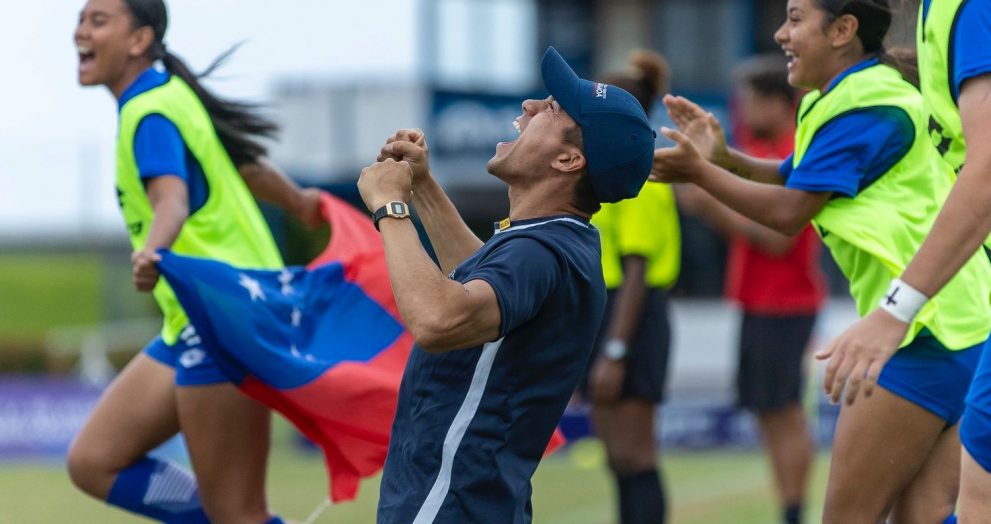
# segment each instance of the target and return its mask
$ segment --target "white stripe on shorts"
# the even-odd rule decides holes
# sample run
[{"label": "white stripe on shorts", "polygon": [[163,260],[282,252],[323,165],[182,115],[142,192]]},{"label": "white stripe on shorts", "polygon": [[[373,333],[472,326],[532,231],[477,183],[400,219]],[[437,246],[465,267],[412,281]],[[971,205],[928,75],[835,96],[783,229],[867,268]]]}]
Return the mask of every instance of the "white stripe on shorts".
[{"label": "white stripe on shorts", "polygon": [[468,427],[476,413],[487,383],[495,357],[504,339],[499,340],[485,344],[478,362],[468,391],[464,401],[453,420],[445,438],[442,450],[442,461],[438,475],[432,487],[412,524],[428,524],[434,521],[449,491],[454,457],[460,445]]}]

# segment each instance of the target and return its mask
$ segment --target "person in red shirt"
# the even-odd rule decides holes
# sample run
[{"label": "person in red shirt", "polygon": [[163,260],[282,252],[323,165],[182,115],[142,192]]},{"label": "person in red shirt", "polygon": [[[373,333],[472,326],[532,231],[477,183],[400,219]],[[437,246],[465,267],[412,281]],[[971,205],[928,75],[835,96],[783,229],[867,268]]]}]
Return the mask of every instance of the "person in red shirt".
[{"label": "person in red shirt", "polygon": [[[793,238],[780,234],[739,215],[694,186],[679,187],[679,205],[731,238],[726,280],[726,296],[741,307],[743,315],[739,340],[739,360],[736,383],[739,405],[755,414],[770,459],[785,523],[799,523],[814,452],[814,442],[800,402],[805,376],[804,358],[818,312],[825,298],[825,283],[819,264],[820,242],[810,225]],[[758,56],[740,65],[735,75],[737,87],[733,105],[734,133],[739,149],[757,157],[783,159],[792,154],[797,93],[788,83],[784,56]]]}]

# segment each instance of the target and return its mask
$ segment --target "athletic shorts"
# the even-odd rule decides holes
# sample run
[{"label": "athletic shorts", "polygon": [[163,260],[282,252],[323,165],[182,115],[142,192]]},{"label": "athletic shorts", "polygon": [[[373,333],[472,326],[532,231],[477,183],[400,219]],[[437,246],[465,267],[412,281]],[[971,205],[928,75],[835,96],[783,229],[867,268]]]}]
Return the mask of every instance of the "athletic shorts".
[{"label": "athletic shorts", "polygon": [[805,379],[803,360],[816,320],[816,314],[776,316],[744,312],[740,328],[738,362],[736,381],[738,406],[753,412],[769,412],[800,402]]},{"label": "athletic shorts", "polygon": [[920,406],[943,419],[950,425],[956,424],[963,414],[967,393],[982,353],[983,343],[958,351],[948,350],[929,331],[924,329],[909,345],[899,349],[884,367],[877,383],[893,393]]},{"label": "athletic shorts", "polygon": [[181,333],[175,344],[170,346],[159,336],[154,339],[144,348],[144,352],[152,358],[176,370],[176,385],[181,386],[190,386],[216,384],[228,381],[209,353],[203,349],[203,344],[192,325],[188,325]]},{"label": "athletic shorts", "polygon": [[991,355],[991,350],[987,349],[991,342],[990,338],[985,347],[966,400],[966,410],[961,422],[960,431],[960,439],[970,455],[987,471],[991,474]]},{"label": "athletic shorts", "polygon": [[[658,403],[664,400],[666,393],[666,382],[671,340],[671,334],[668,314],[667,291],[651,288],[647,292],[641,321],[636,331],[632,344],[627,348],[626,371],[620,399],[642,399]],[[615,300],[615,290],[609,290],[602,325],[595,343],[595,347],[588,369],[579,385],[581,393],[588,399],[588,374],[598,357],[608,333],[611,314]]]}]

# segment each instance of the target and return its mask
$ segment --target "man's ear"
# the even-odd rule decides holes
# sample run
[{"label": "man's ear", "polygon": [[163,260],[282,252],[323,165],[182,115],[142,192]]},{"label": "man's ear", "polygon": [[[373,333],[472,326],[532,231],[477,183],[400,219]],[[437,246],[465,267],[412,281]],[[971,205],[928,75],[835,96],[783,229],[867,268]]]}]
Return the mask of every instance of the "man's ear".
[{"label": "man's ear", "polygon": [[572,173],[579,172],[586,167],[587,163],[583,153],[579,149],[574,147],[570,147],[565,151],[558,154],[552,163],[552,167],[556,170],[566,173]]},{"label": "man's ear", "polygon": [[844,14],[838,18],[831,24],[830,31],[830,36],[834,47],[842,47],[850,43],[856,38],[859,27],[859,21],[855,16],[848,14]]}]

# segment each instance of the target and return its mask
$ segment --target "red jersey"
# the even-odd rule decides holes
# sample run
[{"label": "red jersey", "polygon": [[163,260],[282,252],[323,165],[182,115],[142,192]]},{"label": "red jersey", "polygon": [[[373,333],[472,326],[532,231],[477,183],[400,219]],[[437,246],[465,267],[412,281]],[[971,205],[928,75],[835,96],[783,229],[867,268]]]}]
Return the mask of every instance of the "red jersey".
[{"label": "red jersey", "polygon": [[[810,224],[800,233],[791,249],[785,255],[773,256],[766,254],[739,236],[731,238],[725,285],[726,296],[740,304],[746,312],[775,315],[806,314],[817,312],[824,300],[826,293],[824,278],[819,263],[821,242]],[[775,139],[761,139],[754,137],[742,129],[736,129],[740,150],[757,157],[783,159],[792,154],[794,137],[792,132]]]}]

